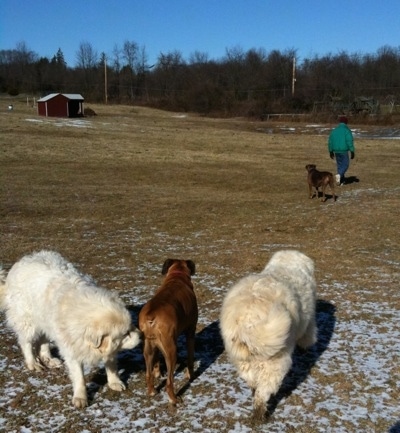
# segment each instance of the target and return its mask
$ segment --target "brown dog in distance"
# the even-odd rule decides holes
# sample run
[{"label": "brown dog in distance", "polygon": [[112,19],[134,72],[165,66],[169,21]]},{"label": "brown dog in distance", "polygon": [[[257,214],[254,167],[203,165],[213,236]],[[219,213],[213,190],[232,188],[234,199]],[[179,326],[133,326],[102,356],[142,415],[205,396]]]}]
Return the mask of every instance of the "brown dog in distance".
[{"label": "brown dog in distance", "polygon": [[161,272],[166,277],[152,299],[145,304],[139,314],[139,328],[143,332],[144,342],[143,352],[146,365],[146,378],[148,394],[151,396],[155,395],[154,378],[160,376],[159,357],[159,351],[164,357],[167,369],[167,376],[166,389],[170,403],[176,404],[178,399],[174,391],[173,379],[177,361],[177,340],[180,333],[185,333],[187,349],[187,365],[186,378],[194,380],[194,362],[195,334],[198,317],[198,308],[191,277],[195,272],[195,263],[189,260],[166,259]]},{"label": "brown dog in distance", "polygon": [[308,183],[309,191],[309,198],[311,199],[314,197],[313,190],[314,187],[316,191],[316,197],[318,198],[319,194],[319,190],[320,186],[322,190],[322,196],[321,200],[324,202],[326,200],[325,195],[325,190],[328,184],[329,185],[333,195],[333,200],[336,201],[335,188],[335,183],[333,174],[327,171],[318,171],[315,164],[309,164],[305,166],[308,173],[307,179]]}]

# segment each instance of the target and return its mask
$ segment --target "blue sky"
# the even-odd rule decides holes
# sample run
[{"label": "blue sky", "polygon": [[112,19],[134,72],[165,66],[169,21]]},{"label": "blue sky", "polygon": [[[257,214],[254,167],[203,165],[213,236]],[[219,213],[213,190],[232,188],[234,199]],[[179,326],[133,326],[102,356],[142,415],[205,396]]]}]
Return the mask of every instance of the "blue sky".
[{"label": "blue sky", "polygon": [[207,58],[217,60],[223,58],[227,49],[239,47],[245,51],[254,48],[262,48],[269,52],[275,49],[282,51],[295,49],[300,62],[306,58],[344,51],[351,53],[372,54],[385,45],[400,48],[400,0],[273,0],[71,0],[0,0],[0,49],[14,49],[19,42],[25,42],[28,48],[41,56],[52,58],[60,47],[68,64],[72,68],[76,63],[76,54],[82,42],[89,42],[98,53],[104,52],[111,57],[115,45],[121,47],[125,41],[133,41],[146,50],[149,64],[154,63],[161,52],[165,54],[176,50],[181,52],[185,60],[189,60],[190,55],[196,51],[209,54]]}]

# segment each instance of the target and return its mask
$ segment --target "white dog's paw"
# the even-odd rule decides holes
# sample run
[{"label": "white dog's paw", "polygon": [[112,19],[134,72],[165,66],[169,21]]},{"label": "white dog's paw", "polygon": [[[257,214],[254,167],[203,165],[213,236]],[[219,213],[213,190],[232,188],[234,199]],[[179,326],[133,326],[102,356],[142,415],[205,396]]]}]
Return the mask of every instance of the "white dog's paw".
[{"label": "white dog's paw", "polygon": [[28,370],[40,372],[46,369],[46,368],[41,362],[39,359],[35,359],[28,362],[28,361],[26,362]]},{"label": "white dog's paw", "polygon": [[266,418],[267,414],[266,406],[264,401],[255,398],[253,402],[253,419],[259,421],[260,421]]},{"label": "white dog's paw", "polygon": [[126,389],[126,387],[122,381],[116,381],[108,383],[109,388],[115,391],[121,392],[122,391]]},{"label": "white dog's paw", "polygon": [[86,397],[78,397],[74,396],[72,400],[72,402],[75,407],[75,408],[80,409],[84,408],[88,406],[88,402]]},{"label": "white dog's paw", "polygon": [[60,359],[56,358],[52,358],[49,360],[48,367],[51,368],[58,368],[62,367],[63,363]]},{"label": "white dog's paw", "polygon": [[63,364],[61,360],[60,359],[51,357],[52,358],[43,358],[41,359],[42,363],[48,368],[51,369],[56,368],[60,368],[62,365]]}]

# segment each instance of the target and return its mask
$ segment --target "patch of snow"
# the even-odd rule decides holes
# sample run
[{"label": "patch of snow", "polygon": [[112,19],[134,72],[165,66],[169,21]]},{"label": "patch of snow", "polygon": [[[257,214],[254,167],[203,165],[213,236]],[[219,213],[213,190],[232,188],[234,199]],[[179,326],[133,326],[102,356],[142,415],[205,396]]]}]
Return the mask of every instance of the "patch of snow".
[{"label": "patch of snow", "polygon": [[59,127],[68,127],[87,128],[91,128],[93,127],[92,122],[87,120],[81,119],[69,119],[71,118],[62,119],[58,118],[54,119],[47,118],[41,119],[28,119],[30,118],[24,120],[30,122],[35,123],[39,123],[50,124]]},{"label": "patch of snow", "polygon": [[[307,425],[307,431],[340,433],[357,432],[362,424],[365,433],[375,433],[377,425],[386,425],[385,432],[396,433],[400,430],[397,394],[400,386],[398,359],[400,351],[400,312],[393,303],[400,300],[400,293],[389,298],[382,296],[381,302],[369,302],[369,295],[394,279],[399,263],[384,256],[376,257],[377,265],[365,271],[374,275],[369,281],[368,287],[349,287],[348,283],[336,280],[330,275],[319,283],[317,316],[318,343],[305,354],[295,351],[293,366],[276,398],[277,402],[272,417],[267,424],[254,427],[252,420],[252,392],[240,378],[224,352],[218,324],[219,311],[226,290],[237,277],[227,266],[220,266],[214,274],[200,273],[193,278],[198,291],[208,291],[206,299],[199,298],[200,311],[195,370],[199,376],[188,386],[183,371],[177,370],[175,377],[175,387],[185,389],[182,393],[183,403],[173,410],[169,405],[165,390],[151,398],[146,395],[143,357],[140,348],[122,352],[119,356],[121,377],[127,382],[127,390],[116,394],[92,381],[87,387],[92,400],[90,406],[82,411],[75,410],[71,404],[72,388],[64,368],[39,374],[26,371],[21,352],[12,333],[5,325],[4,314],[0,313],[0,336],[2,343],[0,349],[0,429],[11,433],[64,431],[71,428],[71,419],[76,419],[74,431],[85,433],[93,431],[107,433],[140,431],[144,433],[163,432],[230,433],[299,431]],[[145,262],[135,273],[135,286],[120,294],[126,305],[140,306],[149,299],[149,280],[144,284],[140,282],[149,275],[154,275],[154,288],[159,280],[160,266]],[[178,252],[176,244],[190,252],[196,243],[184,237],[177,239],[152,227],[161,251],[165,254]],[[140,239],[141,233],[132,227],[122,229],[116,238]],[[266,251],[288,248],[298,248],[298,245],[270,244],[265,246]],[[232,247],[220,241],[208,246],[211,257],[215,249]],[[131,275],[129,265],[122,260],[117,265],[123,275]],[[340,296],[341,292],[350,290],[354,293],[356,301],[348,301]],[[178,351],[180,358],[185,358],[184,338],[179,340]],[[7,347],[15,356],[9,360],[2,352],[1,347]],[[382,261],[393,268],[393,274],[378,267]],[[32,395],[41,402],[40,407],[31,408]],[[221,286],[217,274],[223,275],[227,283]],[[196,232],[193,236],[197,238],[208,234]],[[17,429],[14,420],[23,420]],[[364,427],[366,418],[372,427]],[[109,254],[115,253],[111,242]],[[364,190],[364,194],[372,194],[373,190]],[[329,243],[337,248],[333,239]],[[85,369],[87,375],[94,373]]]}]

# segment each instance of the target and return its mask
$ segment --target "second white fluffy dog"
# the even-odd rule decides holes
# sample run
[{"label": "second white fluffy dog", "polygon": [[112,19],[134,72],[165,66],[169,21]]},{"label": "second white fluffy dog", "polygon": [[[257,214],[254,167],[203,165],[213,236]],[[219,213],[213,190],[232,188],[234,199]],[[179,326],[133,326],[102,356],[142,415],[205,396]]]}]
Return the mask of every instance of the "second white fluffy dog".
[{"label": "second white fluffy dog", "polygon": [[119,350],[134,348],[140,342],[140,333],[131,323],[130,314],[121,301],[109,291],[96,286],[90,277],[80,273],[58,253],[50,251],[42,251],[24,257],[12,267],[6,279],[3,271],[0,275],[0,298],[5,309],[8,323],[15,331],[29,370],[39,370],[61,366],[60,359],[52,357],[50,350],[50,340],[55,343],[67,366],[73,387],[73,405],[79,409],[87,406],[87,395],[83,372],[84,363],[90,366],[104,361],[109,388],[120,392],[126,387],[118,376],[116,355]]},{"label": "second white fluffy dog", "polygon": [[312,260],[300,252],[292,250],[286,250],[275,253],[262,272],[245,277],[232,287],[224,299],[220,319],[220,326],[226,350],[240,377],[244,379],[253,391],[255,417],[262,417],[266,411],[266,404],[272,395],[277,393],[285,376],[291,368],[292,356],[296,343],[303,348],[311,347],[316,341],[315,309],[316,305],[316,285],[314,277],[314,264]]}]

